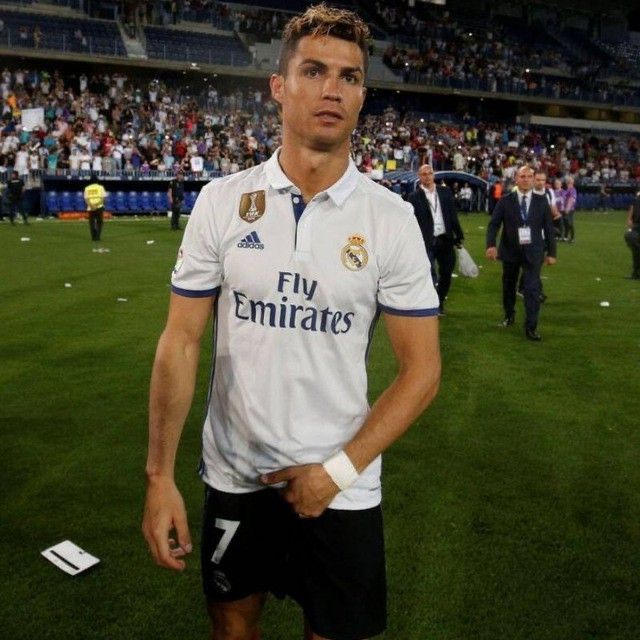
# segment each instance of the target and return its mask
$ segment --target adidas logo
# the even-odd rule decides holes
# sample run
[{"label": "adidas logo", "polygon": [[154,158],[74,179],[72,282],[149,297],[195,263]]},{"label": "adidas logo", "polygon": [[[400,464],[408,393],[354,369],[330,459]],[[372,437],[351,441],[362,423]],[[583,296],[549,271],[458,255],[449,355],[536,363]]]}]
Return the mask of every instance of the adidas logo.
[{"label": "adidas logo", "polygon": [[238,248],[255,249],[264,250],[264,244],[260,240],[258,235],[254,230],[237,244]]}]

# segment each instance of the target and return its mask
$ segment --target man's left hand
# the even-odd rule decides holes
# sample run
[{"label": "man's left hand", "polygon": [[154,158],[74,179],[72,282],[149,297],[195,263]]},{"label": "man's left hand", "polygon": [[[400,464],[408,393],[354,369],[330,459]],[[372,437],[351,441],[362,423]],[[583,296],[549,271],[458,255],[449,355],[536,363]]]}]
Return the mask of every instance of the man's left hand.
[{"label": "man's left hand", "polygon": [[557,261],[555,257],[550,256],[546,256],[545,260],[545,264],[550,265],[552,265],[556,264]]},{"label": "man's left hand", "polygon": [[263,484],[270,485],[286,482],[286,486],[280,490],[281,494],[300,517],[316,517],[320,516],[339,492],[339,488],[333,481],[324,468],[322,464],[317,463],[290,467],[267,474],[262,475],[260,479]]}]

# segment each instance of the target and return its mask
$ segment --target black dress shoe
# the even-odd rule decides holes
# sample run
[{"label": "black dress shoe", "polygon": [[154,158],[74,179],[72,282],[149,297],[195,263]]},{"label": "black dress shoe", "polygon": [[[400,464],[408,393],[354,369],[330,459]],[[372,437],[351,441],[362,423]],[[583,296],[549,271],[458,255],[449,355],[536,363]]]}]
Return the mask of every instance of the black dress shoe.
[{"label": "black dress shoe", "polygon": [[505,317],[500,324],[500,326],[504,327],[508,327],[513,325],[515,320],[515,316],[505,316]]},{"label": "black dress shoe", "polygon": [[444,307],[445,306],[441,304],[439,307],[438,314],[438,316],[446,316],[446,312]]},{"label": "black dress shoe", "polygon": [[535,341],[541,341],[542,339],[535,329],[526,328],[525,331],[526,337],[528,340]]}]

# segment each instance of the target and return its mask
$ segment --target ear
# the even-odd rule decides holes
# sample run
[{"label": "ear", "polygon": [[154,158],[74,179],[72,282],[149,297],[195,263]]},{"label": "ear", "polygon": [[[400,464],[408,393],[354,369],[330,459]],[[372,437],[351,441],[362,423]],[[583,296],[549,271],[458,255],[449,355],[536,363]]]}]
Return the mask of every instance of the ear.
[{"label": "ear", "polygon": [[285,81],[283,76],[278,74],[272,74],[270,80],[270,86],[271,92],[273,99],[281,105],[283,100],[284,92],[284,83]]},{"label": "ear", "polygon": [[367,88],[363,86],[362,89],[361,102],[358,111],[359,114],[365,102],[367,92]]}]

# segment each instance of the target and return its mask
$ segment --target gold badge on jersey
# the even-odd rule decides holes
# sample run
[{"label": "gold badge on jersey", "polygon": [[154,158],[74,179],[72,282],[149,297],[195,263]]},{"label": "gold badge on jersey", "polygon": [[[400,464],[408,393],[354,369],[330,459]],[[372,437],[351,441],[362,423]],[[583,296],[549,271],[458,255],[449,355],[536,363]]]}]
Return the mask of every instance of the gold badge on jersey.
[{"label": "gold badge on jersey", "polygon": [[265,193],[264,189],[259,191],[251,192],[242,194],[239,209],[240,218],[249,223],[252,223],[262,217],[265,211]]},{"label": "gold badge on jersey", "polygon": [[360,271],[367,265],[368,259],[368,253],[364,246],[366,240],[361,236],[356,234],[348,237],[348,242],[341,252],[341,259],[345,267],[352,271]]}]

